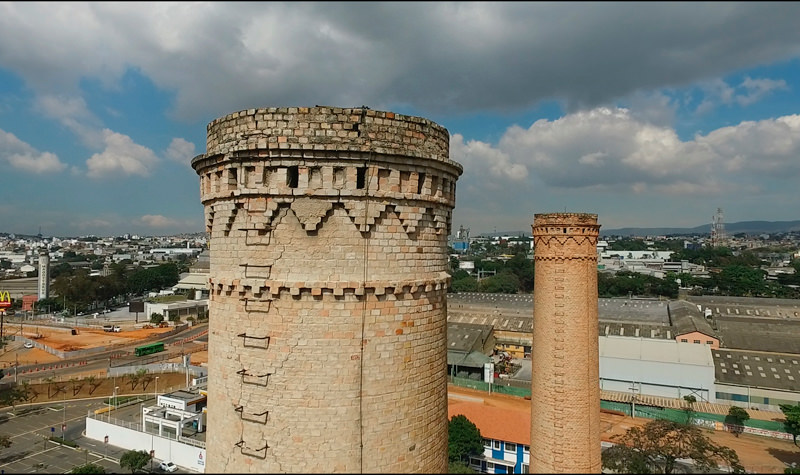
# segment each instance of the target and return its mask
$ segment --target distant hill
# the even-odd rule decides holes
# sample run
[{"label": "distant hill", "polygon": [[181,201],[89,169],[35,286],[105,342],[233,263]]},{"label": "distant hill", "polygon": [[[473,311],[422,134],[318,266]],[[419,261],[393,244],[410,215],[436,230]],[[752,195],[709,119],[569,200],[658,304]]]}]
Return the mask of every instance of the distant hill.
[{"label": "distant hill", "polygon": [[[755,234],[768,234],[794,232],[800,232],[800,220],[794,221],[747,221],[724,224],[725,233],[729,235],[738,233]],[[601,228],[600,233],[601,236],[644,236],[667,235],[687,235],[710,234],[711,223],[691,228],[633,228],[605,229]]]}]

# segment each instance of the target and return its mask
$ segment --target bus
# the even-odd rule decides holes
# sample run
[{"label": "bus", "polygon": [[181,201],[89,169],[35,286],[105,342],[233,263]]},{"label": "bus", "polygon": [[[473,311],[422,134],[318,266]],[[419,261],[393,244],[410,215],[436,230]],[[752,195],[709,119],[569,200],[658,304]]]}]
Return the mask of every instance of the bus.
[{"label": "bus", "polygon": [[164,351],[164,342],[157,342],[149,344],[140,346],[135,348],[135,356],[142,356]]}]

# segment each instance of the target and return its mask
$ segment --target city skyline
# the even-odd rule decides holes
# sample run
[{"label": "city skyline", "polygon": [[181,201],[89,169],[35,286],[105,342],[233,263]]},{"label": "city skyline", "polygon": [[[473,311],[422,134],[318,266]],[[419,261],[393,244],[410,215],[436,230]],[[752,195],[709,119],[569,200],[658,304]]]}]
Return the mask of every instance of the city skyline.
[{"label": "city skyline", "polygon": [[716,208],[723,208],[726,222],[799,220],[796,184],[800,170],[800,95],[800,33],[795,24],[800,5],[793,3],[603,3],[571,4],[525,3],[261,3],[161,3],[148,5],[120,3],[9,3],[0,4],[0,164],[3,168],[0,232],[54,236],[165,235],[204,232],[199,180],[188,161],[205,151],[206,125],[219,116],[254,107],[306,106],[367,107],[428,118],[450,132],[450,158],[465,167],[458,184],[452,226],[470,228],[473,235],[529,227],[534,213],[579,211],[599,214],[601,227],[692,227],[710,223]]}]

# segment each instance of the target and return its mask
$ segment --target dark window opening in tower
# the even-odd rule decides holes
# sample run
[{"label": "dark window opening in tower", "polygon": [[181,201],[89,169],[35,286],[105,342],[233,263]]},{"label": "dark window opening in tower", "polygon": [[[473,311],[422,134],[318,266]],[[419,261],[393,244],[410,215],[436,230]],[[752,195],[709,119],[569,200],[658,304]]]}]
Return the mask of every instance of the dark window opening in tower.
[{"label": "dark window opening in tower", "polygon": [[299,180],[299,170],[298,166],[291,166],[287,168],[287,186],[291,188],[297,188]]},{"label": "dark window opening in tower", "polygon": [[425,180],[425,173],[419,173],[418,183],[417,190],[417,194],[422,194],[424,184]]},{"label": "dark window opening in tower", "polygon": [[358,168],[357,169],[357,177],[356,188],[359,189],[363,189],[365,188],[366,180],[366,174],[367,168],[365,167],[360,167]]},{"label": "dark window opening in tower", "polygon": [[236,188],[238,184],[238,169],[236,168],[229,168],[228,171],[228,189],[236,189]]}]

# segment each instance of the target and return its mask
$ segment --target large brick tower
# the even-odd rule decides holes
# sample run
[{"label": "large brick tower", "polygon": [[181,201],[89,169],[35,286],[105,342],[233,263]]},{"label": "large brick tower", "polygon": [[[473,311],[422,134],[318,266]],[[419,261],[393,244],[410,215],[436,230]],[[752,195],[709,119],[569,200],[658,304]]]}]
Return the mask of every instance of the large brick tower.
[{"label": "large brick tower", "polygon": [[191,162],[199,177],[210,242],[210,300],[207,469],[209,473],[344,472],[446,472],[447,466],[446,294],[448,279],[447,242],[455,200],[455,184],[463,168],[449,159],[449,132],[427,119],[361,108],[315,107],[249,109],[216,119],[207,126],[207,152]]},{"label": "large brick tower", "polygon": [[531,473],[601,473],[600,445],[600,405],[598,335],[597,242],[600,227],[597,223],[597,215],[578,213],[535,214],[533,226],[535,273],[532,363],[532,406],[530,468]]}]

